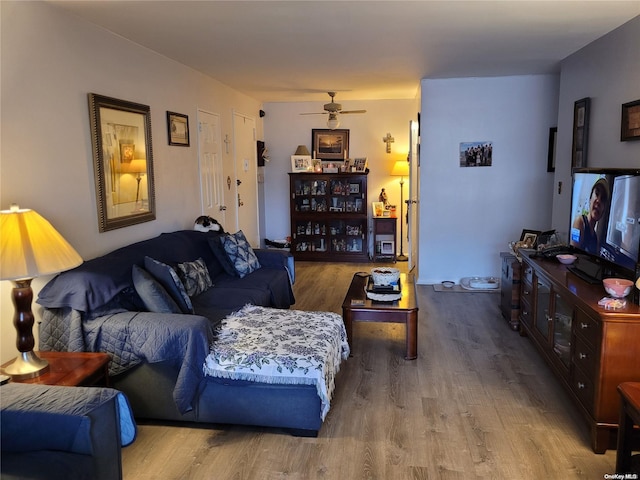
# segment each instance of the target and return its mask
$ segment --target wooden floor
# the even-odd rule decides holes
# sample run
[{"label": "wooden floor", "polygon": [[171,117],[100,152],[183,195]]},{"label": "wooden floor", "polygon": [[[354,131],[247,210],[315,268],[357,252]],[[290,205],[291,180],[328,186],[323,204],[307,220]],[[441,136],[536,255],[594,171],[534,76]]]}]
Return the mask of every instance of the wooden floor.
[{"label": "wooden floor", "polygon": [[[562,389],[537,354],[529,340],[512,331],[499,313],[499,293],[469,293],[435,292],[432,286],[418,286],[419,316],[417,361],[404,361],[404,326],[400,324],[354,323],[353,356],[344,363],[337,379],[331,410],[317,438],[296,438],[279,430],[219,425],[140,425],[137,441],[123,450],[124,479],[254,479],[258,480],[292,479],[533,479],[599,479],[615,472],[615,451],[600,455],[591,452],[588,431]],[[354,272],[370,270],[373,265],[297,263],[296,309],[341,312],[341,303]]]}]

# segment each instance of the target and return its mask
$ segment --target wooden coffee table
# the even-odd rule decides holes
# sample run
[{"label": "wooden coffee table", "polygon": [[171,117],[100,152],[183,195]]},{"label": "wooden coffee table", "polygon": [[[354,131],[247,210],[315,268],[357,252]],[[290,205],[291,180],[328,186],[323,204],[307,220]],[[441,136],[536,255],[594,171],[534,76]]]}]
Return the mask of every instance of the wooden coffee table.
[{"label": "wooden coffee table", "polygon": [[352,323],[358,321],[404,323],[406,327],[406,360],[412,360],[417,358],[417,338],[418,310],[414,279],[412,274],[401,274],[400,281],[402,299],[391,302],[384,302],[374,301],[366,297],[365,288],[368,278],[357,274],[353,278],[350,286],[342,305],[344,322],[350,347],[352,347],[353,330]]},{"label": "wooden coffee table", "polygon": [[37,351],[37,355],[49,363],[49,370],[38,377],[21,380],[13,380],[19,383],[68,386],[108,386],[108,366],[111,356],[105,353],[75,352]]}]

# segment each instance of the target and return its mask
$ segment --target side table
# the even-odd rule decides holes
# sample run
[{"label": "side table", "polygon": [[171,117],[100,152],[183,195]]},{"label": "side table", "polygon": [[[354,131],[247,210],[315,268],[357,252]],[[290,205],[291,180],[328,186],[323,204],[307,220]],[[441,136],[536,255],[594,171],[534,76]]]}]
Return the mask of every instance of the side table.
[{"label": "side table", "polygon": [[37,355],[49,363],[49,370],[38,377],[14,381],[20,383],[66,386],[108,386],[108,365],[111,359],[110,355],[105,353],[81,352],[71,352],[37,351]]},{"label": "side table", "polygon": [[374,253],[373,257],[374,261],[387,260],[396,263],[396,232],[397,218],[393,217],[373,217],[373,227]]}]

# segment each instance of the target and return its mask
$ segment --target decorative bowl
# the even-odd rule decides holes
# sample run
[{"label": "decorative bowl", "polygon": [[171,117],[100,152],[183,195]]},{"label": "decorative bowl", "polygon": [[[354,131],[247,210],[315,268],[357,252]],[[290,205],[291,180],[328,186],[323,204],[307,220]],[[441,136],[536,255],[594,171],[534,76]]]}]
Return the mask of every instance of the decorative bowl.
[{"label": "decorative bowl", "polygon": [[568,254],[561,254],[556,256],[556,257],[560,263],[568,265],[572,264],[578,258],[574,255]]},{"label": "decorative bowl", "polygon": [[626,279],[616,278],[608,278],[603,280],[603,284],[606,291],[609,295],[615,298],[624,298],[630,293],[633,286],[634,282]]},{"label": "decorative bowl", "polygon": [[394,268],[380,267],[372,269],[371,273],[374,285],[389,285],[398,281],[400,274],[399,269]]}]

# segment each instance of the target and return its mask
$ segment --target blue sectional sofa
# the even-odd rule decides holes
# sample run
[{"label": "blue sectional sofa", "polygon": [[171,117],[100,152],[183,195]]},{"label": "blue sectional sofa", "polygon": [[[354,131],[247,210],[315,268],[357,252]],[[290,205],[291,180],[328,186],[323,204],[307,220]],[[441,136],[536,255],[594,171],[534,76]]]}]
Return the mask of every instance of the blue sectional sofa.
[{"label": "blue sectional sofa", "polygon": [[[130,245],[84,263],[75,269],[59,274],[40,291],[37,303],[41,305],[40,349],[66,351],[106,351],[112,355],[110,370],[111,386],[125,393],[137,418],[251,425],[286,428],[299,435],[316,435],[322,423],[320,400],[314,385],[284,385],[207,377],[203,373],[203,364],[219,324],[226,316],[248,304],[287,310],[294,302],[292,284],[295,279],[293,259],[289,253],[277,250],[254,250],[260,265],[247,273],[242,259],[233,262],[221,247],[228,234],[188,230],[163,234],[155,238]],[[181,277],[183,285],[196,284],[196,292],[188,295],[172,288],[171,281],[156,272],[152,275],[164,288],[149,288],[149,283],[134,281],[134,276],[168,266],[175,273],[185,264],[192,265],[200,259],[205,264],[210,283],[203,286]],[[168,293],[175,303],[162,304]]]}]

